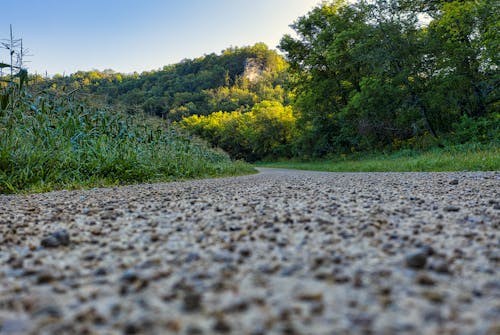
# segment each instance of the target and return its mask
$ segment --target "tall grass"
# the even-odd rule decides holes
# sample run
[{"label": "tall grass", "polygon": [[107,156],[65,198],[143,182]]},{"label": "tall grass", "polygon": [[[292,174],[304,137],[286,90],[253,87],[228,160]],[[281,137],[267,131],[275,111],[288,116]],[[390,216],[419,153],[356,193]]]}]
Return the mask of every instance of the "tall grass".
[{"label": "tall grass", "polygon": [[251,173],[254,169],[245,163],[231,161],[227,154],[219,150],[209,148],[205,143],[189,137],[173,127],[139,116],[130,116],[119,112],[89,108],[84,104],[66,96],[56,97],[44,94],[31,96],[25,92],[17,92],[18,96],[6,105],[0,106],[0,193],[14,193],[24,191],[45,191],[55,189],[98,186],[239,174]]}]

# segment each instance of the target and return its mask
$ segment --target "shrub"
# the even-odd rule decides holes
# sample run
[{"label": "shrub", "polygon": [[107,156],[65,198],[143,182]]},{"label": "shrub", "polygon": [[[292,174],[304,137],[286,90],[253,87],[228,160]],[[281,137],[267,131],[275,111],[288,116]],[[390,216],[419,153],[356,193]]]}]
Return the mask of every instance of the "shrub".
[{"label": "shrub", "polygon": [[254,161],[266,158],[288,157],[292,156],[292,144],[297,134],[296,121],[291,106],[284,106],[278,101],[264,101],[256,104],[247,114],[239,111],[229,112],[218,112],[205,116],[194,115],[183,119],[180,124],[183,128],[208,140],[213,144],[219,146],[226,151],[233,157]]}]

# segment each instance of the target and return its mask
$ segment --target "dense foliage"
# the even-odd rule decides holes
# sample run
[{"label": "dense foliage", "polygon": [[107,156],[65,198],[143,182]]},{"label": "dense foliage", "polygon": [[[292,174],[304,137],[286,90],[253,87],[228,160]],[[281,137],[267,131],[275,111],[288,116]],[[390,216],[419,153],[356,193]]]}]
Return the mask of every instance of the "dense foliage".
[{"label": "dense foliage", "polygon": [[380,149],[388,146],[425,140],[435,142],[447,139],[454,142],[476,141],[487,142],[500,138],[499,91],[499,31],[500,13],[498,1],[490,0],[467,1],[393,0],[373,0],[352,2],[335,1],[322,4],[293,24],[298,37],[285,36],[279,44],[290,64],[295,107],[298,111],[298,125],[301,131],[300,153],[307,155],[321,155],[337,152]]},{"label": "dense foliage", "polygon": [[79,72],[66,76],[57,76],[47,81],[40,77],[34,79],[38,88],[48,88],[70,92],[76,90],[79,94],[86,93],[104,97],[109,104],[121,104],[127,107],[130,112],[143,112],[176,121],[191,115],[205,115],[219,111],[248,111],[257,103],[264,100],[275,100],[283,103],[287,97],[283,88],[286,77],[286,64],[283,58],[264,44],[260,43],[250,47],[224,49],[221,55],[211,54],[191,60],[187,59],[177,64],[166,66],[161,70],[128,75],[117,73],[110,70],[102,71]]},{"label": "dense foliage", "polygon": [[279,101],[264,101],[257,104],[248,112],[218,112],[205,116],[194,115],[182,120],[181,125],[185,128],[204,138],[210,139],[212,143],[227,151],[233,157],[254,161],[266,158],[291,157],[290,149],[293,141],[297,136],[296,121],[291,106],[284,107]]},{"label": "dense foliage", "polygon": [[251,166],[238,162],[232,162],[227,154],[219,150],[210,149],[207,145],[184,134],[177,129],[162,122],[143,117],[126,115],[117,111],[91,109],[85,104],[74,100],[68,96],[57,97],[44,94],[32,96],[21,88],[18,83],[12,82],[0,89],[1,104],[0,109],[0,193],[10,193],[22,191],[41,191],[56,188],[118,184],[237,174],[252,172]]}]

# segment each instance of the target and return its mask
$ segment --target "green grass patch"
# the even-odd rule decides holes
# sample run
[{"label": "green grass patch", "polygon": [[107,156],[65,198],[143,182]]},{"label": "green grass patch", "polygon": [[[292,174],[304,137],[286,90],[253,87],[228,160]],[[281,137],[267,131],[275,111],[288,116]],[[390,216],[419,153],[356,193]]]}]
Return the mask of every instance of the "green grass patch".
[{"label": "green grass patch", "polygon": [[67,97],[58,98],[45,95],[31,96],[24,93],[11,102],[8,106],[0,107],[0,193],[37,192],[59,189],[68,189],[150,182],[247,174],[255,172],[253,167],[243,162],[232,161],[226,153],[220,150],[210,148],[206,143],[190,136],[170,125],[142,116],[130,116],[117,111],[88,108],[86,104],[72,100]]},{"label": "green grass patch", "polygon": [[496,145],[482,145],[469,144],[441,149],[434,149],[424,152],[409,150],[400,151],[388,154],[381,153],[373,154],[358,154],[347,156],[340,156],[329,159],[317,161],[294,161],[262,162],[255,165],[262,167],[298,169],[320,171],[343,172],[416,172],[461,171],[496,171],[500,170],[500,146]]}]

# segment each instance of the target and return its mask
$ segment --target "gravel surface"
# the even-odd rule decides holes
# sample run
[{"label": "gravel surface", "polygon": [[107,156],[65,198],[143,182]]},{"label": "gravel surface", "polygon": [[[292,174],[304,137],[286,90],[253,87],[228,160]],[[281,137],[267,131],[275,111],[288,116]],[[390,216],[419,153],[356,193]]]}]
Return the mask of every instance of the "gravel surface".
[{"label": "gravel surface", "polygon": [[330,173],[261,169],[261,173],[253,176],[174,183],[139,185],[116,188],[0,197],[0,334],[380,334],[500,334],[500,172],[430,173]]}]

